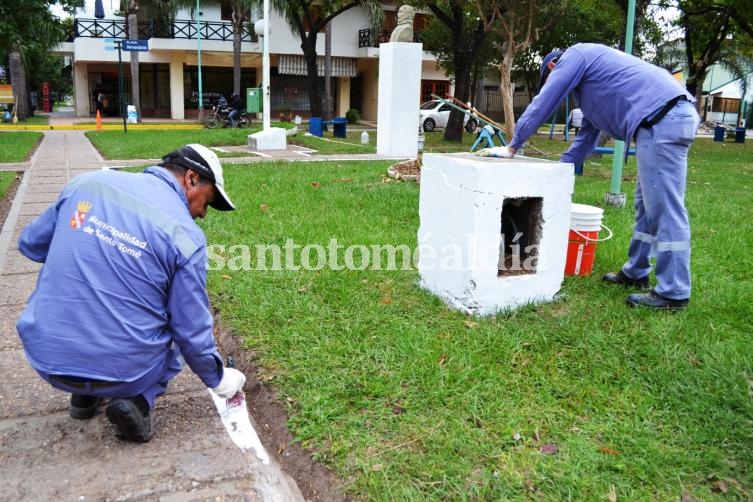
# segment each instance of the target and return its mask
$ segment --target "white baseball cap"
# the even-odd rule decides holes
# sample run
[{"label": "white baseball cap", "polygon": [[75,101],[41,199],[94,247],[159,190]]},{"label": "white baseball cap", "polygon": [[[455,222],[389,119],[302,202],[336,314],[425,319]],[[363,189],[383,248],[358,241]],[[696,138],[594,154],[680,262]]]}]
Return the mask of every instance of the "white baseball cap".
[{"label": "white baseball cap", "polygon": [[189,144],[166,155],[163,159],[163,163],[181,166],[196,171],[199,175],[213,183],[218,195],[210,206],[220,211],[228,211],[236,209],[225,190],[224,186],[223,169],[217,156],[213,151],[202,145],[198,144]]}]

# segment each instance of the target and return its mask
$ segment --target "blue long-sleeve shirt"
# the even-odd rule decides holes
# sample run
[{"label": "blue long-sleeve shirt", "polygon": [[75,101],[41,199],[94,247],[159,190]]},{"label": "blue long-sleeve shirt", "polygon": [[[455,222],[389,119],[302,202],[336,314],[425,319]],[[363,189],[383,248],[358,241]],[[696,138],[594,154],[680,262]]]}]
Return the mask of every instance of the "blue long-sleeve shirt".
[{"label": "blue long-sleeve shirt", "polygon": [[681,95],[693,103],[695,99],[665,70],[626,53],[599,44],[583,43],[571,46],[560,57],[542,89],[518,120],[510,146],[519,149],[537,130],[540,125],[551,118],[555,110],[568,94],[572,92],[584,116],[583,126],[568,150],[561,156],[561,161],[581,164],[596,146],[601,130],[614,138],[629,142],[642,120],[661,109],[667,102]]},{"label": "blue long-sleeve shirt", "polygon": [[161,167],[150,167],[143,173],[100,171],[80,175],[70,181],[53,205],[24,229],[18,242],[20,253],[33,260],[44,263],[39,275],[37,286],[17,324],[27,357],[34,368],[45,373],[111,381],[133,381],[166,362],[172,342],[176,343],[188,365],[208,387],[217,387],[223,374],[223,364],[213,338],[213,320],[206,291],[206,238],[190,215],[184,191],[173,175]]}]

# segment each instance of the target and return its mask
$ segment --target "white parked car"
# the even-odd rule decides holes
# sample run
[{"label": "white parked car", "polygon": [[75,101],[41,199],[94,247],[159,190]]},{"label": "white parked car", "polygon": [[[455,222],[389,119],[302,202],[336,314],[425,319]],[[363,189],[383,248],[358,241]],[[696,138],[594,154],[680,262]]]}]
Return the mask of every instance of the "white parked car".
[{"label": "white parked car", "polygon": [[[419,121],[424,131],[430,132],[437,128],[444,128],[448,121],[450,112],[453,108],[449,105],[439,100],[432,100],[421,104],[419,114],[420,119]],[[476,128],[478,124],[476,120],[470,117],[468,114],[464,114],[463,124],[466,131],[473,132]]]}]

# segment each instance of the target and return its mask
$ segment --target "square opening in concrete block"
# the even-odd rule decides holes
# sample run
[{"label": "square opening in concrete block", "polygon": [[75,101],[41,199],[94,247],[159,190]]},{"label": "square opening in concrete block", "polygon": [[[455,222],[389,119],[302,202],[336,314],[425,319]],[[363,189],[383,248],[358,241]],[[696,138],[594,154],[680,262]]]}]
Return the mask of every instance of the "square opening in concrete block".
[{"label": "square opening in concrete block", "polygon": [[516,197],[516,198],[503,198],[501,217],[501,237],[498,264],[498,277],[502,278],[515,275],[535,274],[538,262],[538,253],[543,227],[542,215],[543,197]]}]

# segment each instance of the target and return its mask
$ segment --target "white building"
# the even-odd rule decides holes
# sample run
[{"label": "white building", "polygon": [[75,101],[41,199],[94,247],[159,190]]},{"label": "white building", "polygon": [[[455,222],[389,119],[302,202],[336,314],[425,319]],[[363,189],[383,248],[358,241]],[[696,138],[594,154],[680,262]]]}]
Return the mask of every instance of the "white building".
[{"label": "white building", "polygon": [[[198,95],[200,86],[204,108],[209,110],[220,94],[228,97],[232,93],[233,55],[232,29],[229,10],[217,4],[201,6],[201,38],[197,38],[195,12],[181,9],[172,23],[161,24],[142,9],[139,13],[139,39],[148,40],[148,52],[139,52],[140,98],[142,116],[146,118],[192,119],[198,115]],[[372,34],[368,17],[359,6],[338,16],[332,21],[331,37],[333,116],[343,116],[351,108],[356,108],[364,119],[375,121],[377,117],[378,42],[387,41],[395,22],[396,7],[393,2],[384,2],[386,21],[382,33]],[[72,56],[75,110],[77,117],[94,116],[97,95],[102,92],[109,98],[105,114],[116,115],[120,114],[118,51],[114,49],[113,40],[128,39],[125,17],[116,15],[119,2],[105,2],[105,18],[96,20],[93,7],[80,10],[74,20],[74,33],[69,42],[62,44],[56,52]],[[271,111],[273,115],[283,108],[307,118],[310,110],[306,88],[307,78],[300,39],[290,29],[282,17],[273,8],[270,17]],[[241,90],[261,86],[262,66],[262,48],[253,31],[253,20],[243,28]],[[430,99],[432,93],[444,95],[453,92],[449,80],[438,67],[435,57],[424,50],[422,62],[421,102]],[[131,103],[130,52],[121,52],[126,105]],[[323,63],[325,51],[325,36],[323,32],[318,35],[317,51],[320,61],[320,84],[324,95]],[[427,21],[426,15],[416,14],[413,31],[419,32]],[[201,63],[201,86],[199,82],[199,54]]]}]

